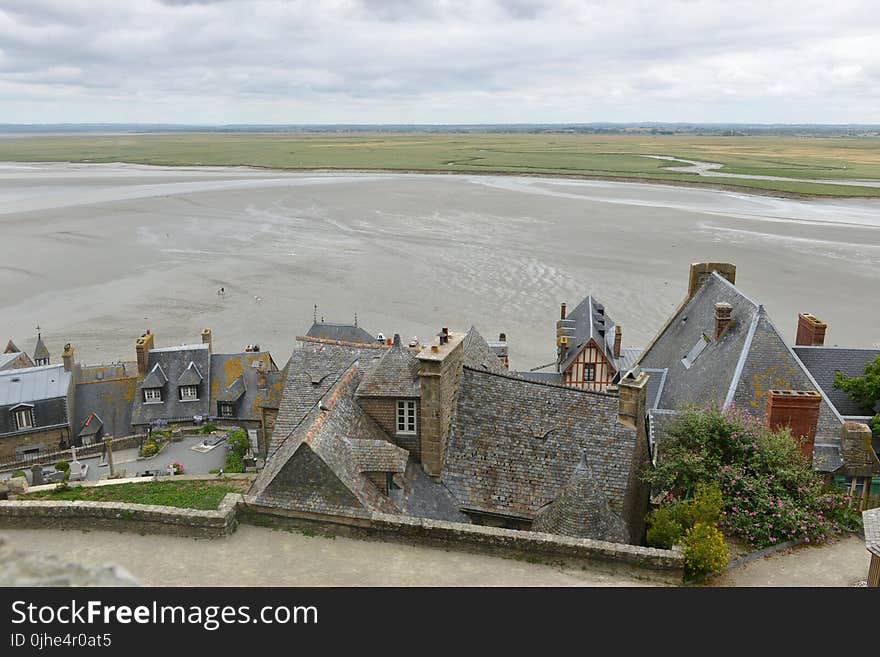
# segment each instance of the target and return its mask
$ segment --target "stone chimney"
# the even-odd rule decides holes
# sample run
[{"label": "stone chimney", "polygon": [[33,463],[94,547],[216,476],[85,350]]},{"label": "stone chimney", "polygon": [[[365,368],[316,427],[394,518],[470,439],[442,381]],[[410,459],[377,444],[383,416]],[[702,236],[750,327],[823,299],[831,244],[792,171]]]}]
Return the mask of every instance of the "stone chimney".
[{"label": "stone chimney", "polygon": [[266,370],[263,361],[258,361],[256,364],[256,383],[258,389],[264,389],[268,388],[268,380]]},{"label": "stone chimney", "polygon": [[71,344],[66,342],[62,356],[64,368],[65,372],[72,372],[74,364],[74,353],[75,351]]},{"label": "stone chimney", "polygon": [[735,284],[736,274],[736,265],[729,263],[693,263],[690,267],[688,290],[688,299],[692,298],[706,280],[710,277],[713,272],[716,272],[732,284]]},{"label": "stone chimney", "polygon": [[613,355],[615,359],[620,359],[622,336],[622,330],[620,326],[616,324],[615,329],[615,334],[613,348]]},{"label": "stone chimney", "polygon": [[138,375],[142,377],[147,375],[148,361],[148,355],[150,351],[154,346],[154,335],[148,330],[136,340],[136,351],[138,371]]},{"label": "stone chimney", "polygon": [[641,433],[645,432],[645,425],[647,413],[647,384],[650,376],[637,366],[622,376],[618,384],[619,406],[619,422],[624,425],[635,429]]},{"label": "stone chimney", "polygon": [[796,346],[823,346],[824,342],[827,325],[813,315],[808,313],[800,313],[798,316],[798,322],[796,338]]},{"label": "stone chimney", "polygon": [[201,332],[201,337],[202,343],[208,345],[209,353],[212,349],[212,330],[209,328],[204,328]]},{"label": "stone chimney", "polygon": [[422,467],[427,474],[435,479],[440,477],[444,460],[446,439],[451,422],[455,397],[461,376],[464,352],[463,346],[464,334],[450,332],[445,327],[438,336],[438,341],[422,349],[417,356],[420,362],[419,369],[420,393],[420,435]]},{"label": "stone chimney", "polygon": [[714,331],[714,342],[717,343],[730,324],[732,319],[732,308],[731,304],[724,302],[719,302],[714,304],[714,322],[715,326]]},{"label": "stone chimney", "polygon": [[866,424],[854,422],[845,422],[842,428],[841,435],[841,445],[843,461],[843,467],[840,473],[851,477],[871,477],[880,475],[880,461],[872,447],[872,431]]},{"label": "stone chimney", "polygon": [[800,442],[802,454],[812,463],[813,452],[820,407],[822,399],[820,393],[813,391],[787,390],[770,390],[767,394],[765,417],[767,427],[772,430],[789,427],[793,436]]}]

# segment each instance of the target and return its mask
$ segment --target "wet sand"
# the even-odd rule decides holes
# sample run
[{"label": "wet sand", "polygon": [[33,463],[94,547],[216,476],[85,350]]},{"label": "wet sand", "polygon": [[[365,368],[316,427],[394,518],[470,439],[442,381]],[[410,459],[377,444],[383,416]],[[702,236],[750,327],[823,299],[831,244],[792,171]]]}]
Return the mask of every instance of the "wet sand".
[{"label": "wet sand", "polygon": [[739,288],[767,308],[786,337],[793,339],[797,311],[814,312],[829,324],[827,343],[860,346],[880,344],[880,200],[794,200],[719,191],[642,184],[488,176],[290,173],[232,168],[167,168],[132,165],[0,164],[0,342],[12,337],[21,348],[32,349],[38,323],[57,360],[64,342],[72,341],[81,360],[91,363],[134,358],[133,338],[149,327],[161,346],[197,341],[201,327],[212,326],[216,349],[237,350],[253,342],[271,350],[280,366],[288,358],[295,336],[308,330],[315,305],[327,321],[358,321],[370,331],[428,339],[442,326],[466,328],[474,323],[489,339],[507,333],[513,367],[525,368],[553,361],[555,321],[559,302],[575,303],[591,292],[623,328],[624,344],[644,347],[683,296],[690,261],[723,260],[737,263]]}]

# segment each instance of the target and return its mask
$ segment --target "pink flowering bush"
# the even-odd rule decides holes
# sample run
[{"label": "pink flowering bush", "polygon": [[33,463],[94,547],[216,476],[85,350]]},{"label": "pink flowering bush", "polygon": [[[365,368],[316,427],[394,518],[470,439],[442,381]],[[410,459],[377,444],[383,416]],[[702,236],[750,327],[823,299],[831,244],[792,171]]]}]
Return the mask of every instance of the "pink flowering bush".
[{"label": "pink flowering bush", "polygon": [[658,466],[645,477],[656,490],[667,491],[670,500],[691,498],[699,484],[719,483],[724,505],[719,525],[725,532],[742,540],[754,548],[761,548],[793,540],[820,542],[837,533],[858,529],[860,521],[859,514],[849,507],[847,497],[840,492],[827,489],[802,454],[797,443],[788,430],[769,431],[757,420],[742,412],[688,409],[668,430],[659,451]]}]

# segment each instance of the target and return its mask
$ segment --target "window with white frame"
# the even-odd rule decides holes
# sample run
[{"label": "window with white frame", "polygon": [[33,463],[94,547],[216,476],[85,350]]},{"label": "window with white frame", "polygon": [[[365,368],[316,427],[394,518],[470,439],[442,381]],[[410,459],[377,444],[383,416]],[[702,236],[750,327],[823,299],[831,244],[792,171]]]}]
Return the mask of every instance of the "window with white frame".
[{"label": "window with white frame", "polygon": [[198,400],[198,386],[194,385],[188,385],[186,386],[181,386],[179,389],[180,401],[187,401]]},{"label": "window with white frame", "polygon": [[417,420],[416,401],[408,400],[397,400],[397,434],[416,434]]},{"label": "window with white frame", "polygon": [[158,403],[162,402],[162,393],[161,388],[145,388],[143,391],[144,395],[144,399],[145,403]]},{"label": "window with white frame", "polygon": [[234,416],[234,412],[233,405],[228,402],[219,402],[218,407],[220,417],[230,418]]},{"label": "window with white frame", "polygon": [[33,409],[29,407],[14,410],[15,423],[17,430],[20,430],[34,427],[35,423],[33,413]]}]

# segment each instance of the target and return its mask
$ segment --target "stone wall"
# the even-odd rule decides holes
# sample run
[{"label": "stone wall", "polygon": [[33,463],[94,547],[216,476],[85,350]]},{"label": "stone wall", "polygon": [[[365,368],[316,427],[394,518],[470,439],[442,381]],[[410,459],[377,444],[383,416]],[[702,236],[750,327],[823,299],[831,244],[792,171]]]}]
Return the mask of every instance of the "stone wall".
[{"label": "stone wall", "polygon": [[297,529],[330,534],[441,547],[447,549],[477,552],[498,556],[570,565],[584,565],[594,568],[613,571],[623,570],[655,580],[678,584],[682,582],[684,562],[681,550],[665,550],[541,533],[377,513],[366,516],[325,516],[263,506],[246,497],[238,509],[238,517],[241,522],[254,525]]},{"label": "stone wall", "polygon": [[448,345],[444,345],[436,356],[428,347],[419,354],[420,366],[419,372],[421,397],[420,412],[421,457],[423,468],[428,475],[439,479],[444,462],[445,444],[451,422],[454,406],[454,401],[461,377],[464,352],[462,335],[450,333]]},{"label": "stone wall", "polygon": [[420,400],[416,398],[401,398],[416,402],[416,435],[397,435],[397,399],[388,397],[358,397],[357,402],[371,418],[375,420],[389,436],[396,445],[408,451],[416,462],[421,462],[421,453],[419,436],[422,422]]},{"label": "stone wall", "polygon": [[77,501],[0,501],[0,529],[32,528],[71,529],[88,529],[146,534],[163,534],[204,538],[216,538],[231,534],[237,526],[236,506],[243,496],[237,494],[228,493],[216,511],[181,509],[172,507],[111,502]]}]

